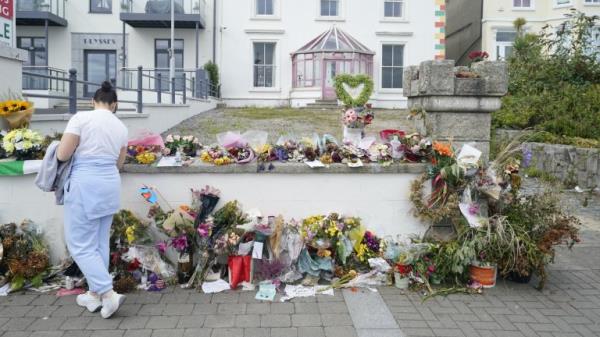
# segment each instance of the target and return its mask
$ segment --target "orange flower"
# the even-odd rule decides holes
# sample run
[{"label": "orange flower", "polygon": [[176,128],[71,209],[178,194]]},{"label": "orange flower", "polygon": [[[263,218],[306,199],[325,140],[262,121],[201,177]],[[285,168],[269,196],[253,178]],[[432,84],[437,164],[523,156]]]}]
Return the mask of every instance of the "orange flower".
[{"label": "orange flower", "polygon": [[443,156],[452,157],[454,153],[453,152],[450,144],[447,144],[438,142],[434,142],[433,145],[433,149],[439,154]]}]

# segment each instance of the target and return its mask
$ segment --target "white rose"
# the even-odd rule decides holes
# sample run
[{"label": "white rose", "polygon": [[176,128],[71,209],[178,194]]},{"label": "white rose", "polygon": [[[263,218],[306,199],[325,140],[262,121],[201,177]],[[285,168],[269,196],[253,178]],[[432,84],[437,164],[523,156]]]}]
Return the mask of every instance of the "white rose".
[{"label": "white rose", "polygon": [[181,136],[180,135],[177,135],[173,136],[173,137],[175,141],[180,141],[181,140]]},{"label": "white rose", "polygon": [[173,142],[173,136],[169,134],[166,138],[166,142],[170,143]]}]

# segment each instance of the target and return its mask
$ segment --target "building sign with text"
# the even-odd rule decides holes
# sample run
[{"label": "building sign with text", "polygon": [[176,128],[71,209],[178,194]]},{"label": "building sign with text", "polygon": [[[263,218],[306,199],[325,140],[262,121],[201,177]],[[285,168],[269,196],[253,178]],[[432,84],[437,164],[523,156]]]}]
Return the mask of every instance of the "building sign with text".
[{"label": "building sign with text", "polygon": [[12,46],[15,32],[14,31],[14,0],[0,0],[0,43],[5,45]]}]

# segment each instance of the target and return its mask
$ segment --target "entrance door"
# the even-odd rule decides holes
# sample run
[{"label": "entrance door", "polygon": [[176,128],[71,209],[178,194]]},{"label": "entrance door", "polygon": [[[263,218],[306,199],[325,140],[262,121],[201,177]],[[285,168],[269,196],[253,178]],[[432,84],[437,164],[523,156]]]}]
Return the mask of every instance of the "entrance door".
[{"label": "entrance door", "polygon": [[334,80],[335,76],[339,74],[339,61],[333,60],[324,60],[323,75],[323,94],[322,92],[323,99],[336,99],[336,95],[334,85]]},{"label": "entrance door", "polygon": [[[116,83],[116,50],[86,50],[84,53],[84,80],[88,82],[98,83],[99,84],[106,80]],[[91,97],[99,87],[98,85],[86,85],[84,87],[84,95],[87,97]]]}]

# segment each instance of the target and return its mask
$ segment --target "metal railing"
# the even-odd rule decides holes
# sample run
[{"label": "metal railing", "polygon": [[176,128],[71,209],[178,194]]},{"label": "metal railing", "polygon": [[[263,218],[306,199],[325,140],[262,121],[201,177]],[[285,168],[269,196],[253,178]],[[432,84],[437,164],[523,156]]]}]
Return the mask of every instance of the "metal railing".
[{"label": "metal railing", "polygon": [[144,91],[152,91],[157,93],[157,99],[161,98],[160,93],[173,91],[170,83],[174,83],[174,92],[184,95],[190,94],[194,97],[199,98],[206,98],[210,96],[217,98],[219,90],[207,79],[207,75],[205,71],[201,69],[183,69],[181,68],[175,69],[175,77],[169,81],[169,68],[160,68],[142,69],[140,73],[138,68],[121,68],[120,73],[121,83],[124,88],[135,88],[140,82]]},{"label": "metal railing", "polygon": [[[119,99],[119,102],[135,104],[138,113],[143,113],[144,96],[144,92],[150,92],[156,94],[156,102],[160,104],[163,100],[162,97],[165,92],[170,93],[170,103],[175,105],[177,96],[182,98],[182,103],[186,104],[189,96],[195,98],[208,98],[211,91],[211,87],[207,79],[197,75],[205,73],[202,69],[197,70],[196,76],[190,79],[187,77],[185,72],[182,73],[181,88],[180,92],[176,90],[178,81],[174,78],[170,80],[164,80],[159,72],[156,77],[144,72],[143,67],[139,66],[135,71],[135,85],[126,82],[120,86],[114,86],[116,90],[134,92],[136,93],[136,100],[127,100]],[[80,86],[92,86],[99,87],[100,83],[78,80],[76,69],[69,69],[67,78],[54,75],[23,70],[23,77],[29,77],[44,80],[62,82],[68,89],[65,95],[38,93],[23,93],[24,97],[62,99],[68,101],[68,111],[73,114],[77,112],[77,100],[89,100],[89,97],[82,97],[78,94],[84,91],[79,89]],[[156,82],[159,87],[144,87],[144,79],[150,79]],[[167,86],[168,90],[162,90],[163,83]]]},{"label": "metal railing", "polygon": [[[68,78],[68,72],[64,70],[46,66],[23,66],[23,75],[22,84],[24,90],[44,90],[66,92],[66,85],[64,80]],[[26,75],[26,73],[34,73],[40,75],[48,75],[48,78],[44,78],[37,76]]]},{"label": "metal railing", "polygon": [[[170,14],[170,0],[121,0],[121,12],[128,13],[166,14]],[[175,9],[174,7],[175,14],[201,14],[205,12],[206,3],[205,0],[175,0]]]},{"label": "metal railing", "polygon": [[45,12],[48,12],[56,15],[62,18],[65,18],[65,12],[66,0],[17,0],[16,5],[16,10],[19,11]]}]

